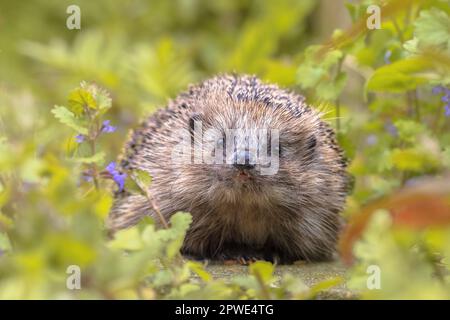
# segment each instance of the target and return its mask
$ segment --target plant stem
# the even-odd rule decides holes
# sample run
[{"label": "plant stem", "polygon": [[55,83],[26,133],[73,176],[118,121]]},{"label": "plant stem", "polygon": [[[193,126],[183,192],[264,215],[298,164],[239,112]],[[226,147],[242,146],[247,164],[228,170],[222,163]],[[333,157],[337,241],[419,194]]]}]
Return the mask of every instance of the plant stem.
[{"label": "plant stem", "polygon": [[437,110],[439,111],[437,112],[433,122],[433,130],[436,135],[441,131],[440,129],[441,116],[442,112],[441,110]]},{"label": "plant stem", "polygon": [[[87,101],[83,106],[85,113],[88,115],[89,121],[92,124],[89,126],[89,130],[87,138],[88,138],[91,150],[91,156],[94,156],[96,153],[96,139],[98,136],[100,131],[99,122],[92,114],[91,111],[87,105]],[[93,163],[89,165],[89,166],[92,172],[93,181],[94,181],[95,188],[98,192],[99,188],[98,175],[98,171],[96,163]]]},{"label": "plant stem", "polygon": [[417,89],[413,89],[415,90],[410,90],[406,92],[406,94],[408,106],[410,116],[414,115],[417,121],[421,120],[420,112],[420,108],[417,93]]},{"label": "plant stem", "polygon": [[398,35],[400,42],[402,43],[404,42],[403,33],[400,28],[395,18],[393,18],[391,19],[394,26]]},{"label": "plant stem", "polygon": [[[336,115],[336,130],[339,135],[340,129],[340,101],[338,97],[335,101]],[[334,80],[335,82],[341,72],[343,62],[346,56],[345,54],[344,54],[337,64],[336,72]]]},{"label": "plant stem", "polygon": [[336,130],[339,135],[340,129],[340,102],[338,98],[335,103],[336,111]]},{"label": "plant stem", "polygon": [[162,224],[163,224],[164,228],[168,229],[169,228],[169,224],[168,223],[162,214],[158,205],[155,200],[153,196],[148,190],[147,186],[140,186],[141,188],[145,192],[146,196],[152,207],[158,216]]},{"label": "plant stem", "polygon": [[[99,190],[98,175],[97,165],[94,163],[92,164],[91,165],[92,175],[94,182],[94,183],[96,190]],[[96,152],[95,140],[91,140],[90,143],[92,156],[94,156]]]},{"label": "plant stem", "polygon": [[413,97],[413,99],[415,110],[416,117],[419,122],[421,119],[420,109],[418,96],[417,89],[418,88],[414,89],[412,93]]}]

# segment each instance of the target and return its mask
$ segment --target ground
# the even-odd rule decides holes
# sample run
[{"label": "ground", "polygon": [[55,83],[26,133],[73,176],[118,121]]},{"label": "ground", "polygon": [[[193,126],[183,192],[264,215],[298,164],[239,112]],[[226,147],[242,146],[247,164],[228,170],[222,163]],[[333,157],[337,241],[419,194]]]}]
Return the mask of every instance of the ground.
[{"label": "ground", "polygon": [[[276,267],[275,274],[278,279],[283,273],[288,272],[301,278],[307,286],[311,287],[324,280],[330,279],[339,276],[345,277],[346,268],[339,262],[328,262],[324,263],[298,263],[291,265],[281,265]],[[243,275],[248,273],[248,267],[236,264],[232,265],[209,264],[206,269],[212,274],[214,278],[229,280],[234,276]],[[327,299],[351,299],[356,297],[356,295],[345,287],[345,283],[329,290],[325,293],[320,294],[318,298]]]}]

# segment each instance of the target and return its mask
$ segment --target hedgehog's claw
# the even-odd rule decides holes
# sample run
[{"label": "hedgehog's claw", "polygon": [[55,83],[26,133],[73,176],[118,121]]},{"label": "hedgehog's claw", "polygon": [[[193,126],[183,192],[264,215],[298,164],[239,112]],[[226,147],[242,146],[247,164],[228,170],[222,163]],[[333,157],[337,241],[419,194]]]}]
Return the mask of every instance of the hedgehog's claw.
[{"label": "hedgehog's claw", "polygon": [[249,265],[259,260],[263,260],[265,259],[261,256],[257,255],[250,255],[244,254],[232,255],[225,253],[223,253],[218,256],[218,260],[223,261],[224,264],[232,264]]}]

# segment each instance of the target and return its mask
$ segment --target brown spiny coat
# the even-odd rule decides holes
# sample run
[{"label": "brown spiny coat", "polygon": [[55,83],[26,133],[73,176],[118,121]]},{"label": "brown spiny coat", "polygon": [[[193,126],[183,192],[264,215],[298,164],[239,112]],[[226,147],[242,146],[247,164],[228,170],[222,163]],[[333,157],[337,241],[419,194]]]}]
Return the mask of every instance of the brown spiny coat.
[{"label": "brown spiny coat", "polygon": [[[156,112],[132,133],[121,161],[122,170],[140,169],[147,171],[154,179],[149,189],[167,220],[174,213],[180,211],[191,212],[193,220],[184,242],[182,252],[193,257],[218,259],[253,258],[290,262],[298,259],[321,260],[332,258],[340,227],[339,213],[343,208],[348,188],[347,163],[329,125],[321,120],[319,113],[307,105],[302,96],[262,82],[254,76],[221,75],[194,86],[168,103],[167,107]],[[230,128],[266,128],[279,130],[279,171],[273,175],[259,175],[253,170],[248,170],[251,178],[244,181],[235,178],[240,170],[230,164],[176,163],[171,160],[172,150],[180,141],[180,134],[173,134],[178,130],[189,131],[193,119],[202,121],[203,130],[214,128],[220,131]],[[130,194],[124,191],[118,193],[108,223],[110,229],[116,230],[136,224],[144,215],[151,215],[158,221],[151,205],[144,196]]]}]

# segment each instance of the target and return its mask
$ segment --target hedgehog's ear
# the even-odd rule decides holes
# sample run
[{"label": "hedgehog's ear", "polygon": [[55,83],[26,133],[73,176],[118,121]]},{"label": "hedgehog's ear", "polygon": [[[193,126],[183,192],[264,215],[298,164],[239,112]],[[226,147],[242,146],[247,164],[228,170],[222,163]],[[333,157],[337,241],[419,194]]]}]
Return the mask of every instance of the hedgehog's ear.
[{"label": "hedgehog's ear", "polygon": [[198,113],[193,113],[189,119],[189,129],[191,134],[193,134],[195,127],[195,122],[203,121],[202,120],[202,115]]}]

